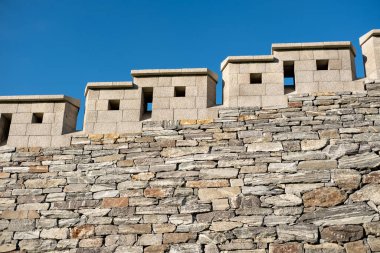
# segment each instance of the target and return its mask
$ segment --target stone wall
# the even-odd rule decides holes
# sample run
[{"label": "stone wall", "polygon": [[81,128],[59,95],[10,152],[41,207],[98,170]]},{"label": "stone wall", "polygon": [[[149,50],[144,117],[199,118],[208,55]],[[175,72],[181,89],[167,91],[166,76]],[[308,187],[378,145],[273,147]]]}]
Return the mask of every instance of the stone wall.
[{"label": "stone wall", "polygon": [[219,118],[212,120],[145,122],[142,134],[85,135],[72,137],[71,147],[61,148],[0,148],[0,252],[49,252],[176,252],[293,253],[355,253],[380,252],[380,224],[379,220],[380,188],[380,113],[380,83],[369,83],[365,92],[355,93],[347,92],[289,96],[289,108],[262,110],[258,108],[225,109],[220,111]]}]

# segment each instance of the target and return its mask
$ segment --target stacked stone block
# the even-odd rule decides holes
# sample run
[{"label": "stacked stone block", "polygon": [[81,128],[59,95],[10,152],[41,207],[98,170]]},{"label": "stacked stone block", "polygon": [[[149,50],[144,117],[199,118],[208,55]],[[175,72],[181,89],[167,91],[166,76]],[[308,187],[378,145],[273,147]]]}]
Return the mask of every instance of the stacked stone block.
[{"label": "stacked stone block", "polygon": [[[268,56],[255,56],[229,57],[222,62],[221,67],[223,75],[224,88],[223,99],[223,104],[228,107],[234,107],[261,106],[265,107],[280,106],[287,106],[287,96],[285,96],[284,85],[283,64],[271,55]],[[257,74],[258,81],[253,80]]]},{"label": "stacked stone block", "polygon": [[[361,82],[356,81],[355,57],[356,53],[354,48],[350,42],[322,42],[318,43],[294,43],[272,44],[272,54],[282,62],[294,62],[294,70],[296,86],[295,89],[296,93],[340,91],[358,91],[363,90],[363,86]],[[321,68],[320,70],[318,64],[322,64]]]},{"label": "stacked stone block", "polygon": [[12,146],[22,147],[35,146],[41,147],[60,146],[70,145],[70,137],[64,135],[76,131],[77,116],[80,102],[75,99],[61,95],[54,96],[6,96],[0,97],[1,133],[3,143]]},{"label": "stacked stone block", "polygon": [[153,90],[152,111],[151,120],[155,121],[160,120],[200,119],[205,118],[213,118],[217,117],[217,110],[209,107],[216,106],[216,85],[218,76],[210,70],[203,68],[198,69],[178,69],[144,70],[132,70],[133,83],[144,89],[149,88]]},{"label": "stacked stone block", "polygon": [[71,147],[55,148],[13,148],[5,146],[0,148],[0,252],[167,252],[282,253],[286,252],[305,253],[355,253],[380,251],[379,193],[380,189],[379,118],[380,83],[372,82],[366,85],[366,91],[299,94],[290,95],[288,107],[280,109],[264,109],[257,107],[220,109],[218,118],[212,120],[148,121],[143,123],[143,132],[135,134],[86,134],[71,137]]},{"label": "stacked stone block", "polygon": [[377,80],[380,79],[380,29],[375,29],[370,31],[359,39],[362,50],[363,56],[363,60],[365,68],[366,75],[368,78]]}]

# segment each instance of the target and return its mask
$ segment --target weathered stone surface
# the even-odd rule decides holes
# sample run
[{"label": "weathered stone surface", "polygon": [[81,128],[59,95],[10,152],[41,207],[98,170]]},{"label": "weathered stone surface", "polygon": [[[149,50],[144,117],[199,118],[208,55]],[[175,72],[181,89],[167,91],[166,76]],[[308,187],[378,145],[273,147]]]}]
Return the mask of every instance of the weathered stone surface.
[{"label": "weathered stone surface", "polygon": [[295,163],[270,163],[268,167],[268,171],[270,172],[283,173],[292,173],[297,171],[297,164]]},{"label": "weathered stone surface", "polygon": [[25,182],[25,187],[28,188],[50,188],[57,187],[61,185],[65,185],[66,183],[66,179],[30,179]]},{"label": "weathered stone surface", "polygon": [[40,234],[41,239],[42,238],[49,239],[65,239],[68,237],[69,231],[67,228],[52,228],[48,229],[43,229]]},{"label": "weathered stone surface", "polygon": [[355,242],[351,242],[347,243],[344,245],[346,252],[347,253],[367,253],[369,249],[368,248],[363,242],[364,241],[357,241]]},{"label": "weathered stone surface", "polygon": [[363,226],[367,235],[373,235],[379,237],[380,235],[380,222],[378,221],[374,222],[364,223]]},{"label": "weathered stone surface", "polygon": [[202,147],[184,147],[168,148],[164,148],[164,149],[161,153],[162,156],[165,157],[171,157],[171,158],[184,156],[192,154],[204,154],[209,152],[209,147],[205,146],[200,146]]},{"label": "weathered stone surface", "polygon": [[301,170],[325,170],[336,169],[337,167],[337,161],[335,160],[312,160],[308,161],[301,161],[298,165],[298,169]]},{"label": "weathered stone surface", "polygon": [[279,195],[271,197],[264,199],[264,203],[267,204],[277,206],[296,206],[302,204],[302,199],[296,196],[297,195],[287,194],[281,194],[283,195]]},{"label": "weathered stone surface", "polygon": [[215,221],[216,222],[212,222],[210,229],[210,230],[217,231],[227,231],[231,230],[235,228],[241,227],[243,224],[239,222],[233,222],[223,221],[219,222]]},{"label": "weathered stone surface", "polygon": [[200,174],[200,178],[205,179],[217,179],[230,178],[234,178],[237,176],[238,172],[238,170],[237,169],[229,168],[223,168],[221,169],[201,169]]},{"label": "weathered stone surface", "polygon": [[304,193],[302,197],[304,204],[305,207],[316,207],[314,206],[323,207],[329,207],[337,205],[345,201],[346,197],[345,193],[337,188],[333,187],[323,187],[321,188],[315,189],[311,191]]},{"label": "weathered stone surface", "polygon": [[340,158],[345,155],[351,155],[356,153],[359,149],[359,145],[355,143],[346,143],[344,144],[334,145],[330,145],[326,147],[323,151],[327,154],[328,157],[335,160]]},{"label": "weathered stone surface", "polygon": [[316,245],[305,244],[304,247],[304,252],[307,253],[322,253],[326,252],[331,253],[345,253],[345,249],[341,246],[337,244],[331,243],[324,243]]},{"label": "weathered stone surface", "polygon": [[244,180],[245,184],[258,185],[280,184],[281,183],[303,183],[326,182],[330,181],[330,172],[324,170],[322,171],[309,171],[299,172],[292,174],[255,174],[246,176]]},{"label": "weathered stone surface", "polygon": [[374,252],[380,251],[380,238],[376,237],[373,237],[371,236],[367,238],[367,242],[369,246],[373,253]]},{"label": "weathered stone surface", "polygon": [[276,244],[270,244],[269,247],[269,253],[303,253],[303,248],[302,244],[293,242],[294,243]]},{"label": "weathered stone surface", "polygon": [[232,197],[237,195],[242,192],[241,191],[240,187],[223,187],[219,188],[200,188],[198,191],[198,195],[200,200],[204,201],[207,200],[211,200],[221,198]]},{"label": "weathered stone surface", "polygon": [[366,184],[379,184],[380,182],[380,171],[375,171],[373,172],[372,172],[368,174],[363,176],[363,183]]},{"label": "weathered stone surface", "polygon": [[331,176],[331,177],[333,181],[337,186],[343,190],[350,190],[357,189],[359,186],[361,180],[361,176],[359,172],[355,170],[351,169],[339,169],[341,170],[336,170],[332,171]]},{"label": "weathered stone surface", "polygon": [[120,225],[119,228],[119,233],[124,234],[147,234],[151,233],[152,229],[150,224],[126,224],[124,225]]},{"label": "weathered stone surface", "polygon": [[110,198],[106,197],[108,198],[104,198],[102,202],[102,207],[105,208],[123,207],[128,206],[129,202],[129,198],[128,197]]},{"label": "weathered stone surface", "polygon": [[380,164],[380,158],[377,154],[373,153],[364,153],[366,154],[361,154],[349,156],[345,156],[340,159],[339,160],[338,168],[341,169],[371,169],[379,166]]},{"label": "weathered stone surface", "polygon": [[321,238],[326,241],[329,242],[336,242],[340,243],[345,242],[349,242],[356,241],[362,239],[362,238],[364,234],[363,227],[359,225],[340,225],[338,226],[332,226],[323,228],[321,232]]},{"label": "weathered stone surface", "polygon": [[318,241],[318,227],[311,224],[297,224],[292,226],[288,225],[279,225],[277,228],[277,232],[279,240],[288,241],[301,241],[305,242],[314,243]]},{"label": "weathered stone surface", "polygon": [[169,253],[200,253],[202,252],[200,244],[193,244],[187,243],[189,244],[180,244],[172,245],[171,244]]},{"label": "weathered stone surface", "polygon": [[262,142],[260,143],[256,143],[248,144],[247,147],[248,147],[247,150],[249,152],[271,152],[284,150],[283,149],[281,142]]},{"label": "weathered stone surface", "polygon": [[360,224],[371,221],[375,218],[375,214],[374,210],[364,203],[357,203],[353,204],[348,204],[348,205],[332,207],[324,209],[321,209],[311,213],[306,213],[301,216],[300,219],[301,222],[305,222],[312,223],[318,226],[344,225],[347,224]]},{"label": "weathered stone surface", "polygon": [[370,185],[365,185],[364,187],[350,195],[350,199],[355,202],[362,201],[368,201],[368,200],[372,201],[376,204],[379,205],[380,203],[380,184],[368,184]]},{"label": "weathered stone surface", "polygon": [[307,151],[314,150],[318,150],[324,148],[328,143],[328,139],[322,139],[318,140],[302,140],[301,143],[301,149]]},{"label": "weathered stone surface", "polygon": [[70,237],[75,239],[80,238],[87,238],[93,236],[95,233],[95,227],[96,226],[87,224],[85,225],[84,225],[72,228],[71,230],[70,228]]}]

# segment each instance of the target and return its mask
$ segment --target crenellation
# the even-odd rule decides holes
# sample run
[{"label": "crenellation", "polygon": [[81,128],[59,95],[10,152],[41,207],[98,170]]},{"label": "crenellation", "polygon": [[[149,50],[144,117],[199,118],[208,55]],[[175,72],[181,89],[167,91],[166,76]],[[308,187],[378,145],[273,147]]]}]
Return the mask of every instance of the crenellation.
[{"label": "crenellation", "polygon": [[[79,106],[79,101],[62,95],[50,96],[0,96],[0,143],[20,147],[69,145],[71,135],[121,133],[141,133],[144,122],[179,120],[192,121],[217,119],[223,109],[239,107],[260,107],[265,109],[298,108],[302,99],[295,101],[294,95],[308,93],[350,92],[348,93],[365,92],[365,84],[380,79],[380,31],[376,29],[370,31],[359,39],[362,50],[366,76],[360,79],[356,77],[355,57],[357,52],[350,41],[299,43],[272,43],[271,55],[243,56],[229,56],[221,63],[223,98],[223,105],[216,105],[216,87],[219,75],[206,68],[157,69],[131,70],[132,81],[108,82],[88,82],[85,91],[85,116],[82,132],[76,132],[76,123]],[[328,99],[313,102],[323,109],[334,109],[339,107]],[[258,119],[264,125],[269,124],[265,115]],[[377,89],[367,91],[371,94],[378,94]],[[295,148],[296,144],[289,143],[289,148]],[[311,99],[306,105],[313,106]],[[314,128],[323,128],[315,123]],[[330,124],[336,124],[332,117]],[[229,121],[224,118],[221,122]]]}]

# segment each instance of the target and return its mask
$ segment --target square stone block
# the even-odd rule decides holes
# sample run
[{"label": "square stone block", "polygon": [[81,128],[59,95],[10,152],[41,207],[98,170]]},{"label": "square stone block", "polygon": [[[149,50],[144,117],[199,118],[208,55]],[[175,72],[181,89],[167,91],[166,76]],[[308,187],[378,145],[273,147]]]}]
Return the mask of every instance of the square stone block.
[{"label": "square stone block", "polygon": [[27,147],[28,145],[29,136],[9,136],[7,141],[7,145],[13,147]]},{"label": "square stone block", "polygon": [[17,123],[28,124],[32,122],[32,113],[17,113],[12,115],[12,124],[15,123]]},{"label": "square stone block", "polygon": [[97,100],[96,103],[96,110],[99,111],[107,111],[108,109],[109,104],[109,100],[107,99],[103,99],[101,100]]},{"label": "square stone block", "polygon": [[281,62],[274,62],[272,63],[266,63],[265,66],[265,72],[268,73],[282,73],[283,71],[283,63]]},{"label": "square stone block", "polygon": [[72,135],[62,135],[58,136],[52,136],[51,146],[54,147],[63,147],[70,146],[71,136]]},{"label": "square stone block", "polygon": [[239,87],[239,96],[254,96],[265,95],[266,91],[266,85],[264,84],[240,84]]},{"label": "square stone block", "polygon": [[195,108],[195,97],[176,97],[170,99],[170,108],[175,109],[191,109]]},{"label": "square stone block", "polygon": [[124,97],[124,90],[100,90],[99,99],[107,100],[112,99],[123,99]]},{"label": "square stone block", "polygon": [[97,111],[86,111],[85,114],[85,121],[88,122],[96,122],[97,120]]},{"label": "square stone block", "polygon": [[170,98],[154,98],[153,105],[152,103],[153,109],[153,110],[158,109],[169,109],[170,107]]},{"label": "square stone block", "polygon": [[115,133],[117,129],[117,123],[115,122],[113,123],[95,123],[94,125],[94,129],[93,133],[105,134],[108,133]]},{"label": "square stone block", "polygon": [[96,110],[96,100],[91,99],[87,99],[86,102],[86,106],[85,104],[86,111],[91,110]]},{"label": "square stone block", "polygon": [[154,87],[158,86],[159,77],[134,77],[132,82],[138,86],[143,87]]},{"label": "square stone block", "polygon": [[203,76],[196,76],[195,78],[197,87],[198,86],[206,86],[208,82],[208,80],[212,79],[205,75]]},{"label": "square stone block", "polygon": [[354,78],[353,75],[352,71],[348,70],[340,70],[340,80],[345,82],[346,81],[353,81]]},{"label": "square stone block", "polygon": [[[207,88],[206,88],[203,86],[193,86],[189,87],[186,87],[186,96],[193,97],[197,97],[198,95],[198,90],[205,90],[207,93]],[[203,95],[205,96],[208,94]]]},{"label": "square stone block", "polygon": [[352,81],[350,82],[344,82],[343,85],[343,90],[346,91],[365,91],[363,82],[359,81]]},{"label": "square stone block", "polygon": [[22,103],[24,104],[19,104],[18,107],[17,112],[20,113],[31,112],[32,106],[31,104],[27,103]]},{"label": "square stone block", "polygon": [[126,89],[124,94],[124,99],[136,99],[141,100],[141,96],[142,94],[141,89],[133,88],[135,89]]},{"label": "square stone block", "polygon": [[26,135],[32,135],[36,136],[49,135],[51,134],[51,130],[52,126],[51,124],[28,124],[27,127]]},{"label": "square stone block", "polygon": [[319,85],[319,92],[334,92],[343,91],[343,83],[341,82],[320,82]]},{"label": "square stone block", "polygon": [[267,70],[265,70],[266,66],[265,63],[243,63],[241,64],[240,65],[240,71],[238,71],[242,74],[258,73],[263,73]]},{"label": "square stone block", "polygon": [[160,76],[158,79],[158,86],[172,86],[172,77],[170,77]]},{"label": "square stone block", "polygon": [[99,90],[95,90],[89,89],[87,93],[87,99],[93,99],[95,100],[99,98],[100,91]]},{"label": "square stone block", "polygon": [[41,113],[50,112],[54,112],[54,103],[33,103],[32,106],[31,111],[34,112]]},{"label": "square stone block", "polygon": [[314,59],[314,55],[312,50],[303,50],[299,52],[300,54],[300,60],[310,60]]},{"label": "square stone block", "polygon": [[174,97],[174,87],[155,87],[153,91],[153,97],[155,98],[170,97]]},{"label": "square stone block", "polygon": [[300,83],[306,83],[313,82],[314,80],[314,71],[296,71],[295,73],[295,77],[296,83],[302,82]]},{"label": "square stone block", "polygon": [[208,99],[206,98],[208,97],[196,97],[196,108],[200,109],[207,108],[209,103]]},{"label": "square stone block", "polygon": [[275,57],[283,61],[296,61],[300,60],[300,51],[274,51],[273,53]]},{"label": "square stone block", "polygon": [[117,123],[117,133],[140,133],[142,130],[142,122],[121,122]]},{"label": "square stone block", "polygon": [[261,102],[262,102],[261,98],[263,97],[259,96],[239,96],[238,99],[238,105],[236,106],[243,107],[248,107],[261,106]]},{"label": "square stone block", "polygon": [[0,104],[0,113],[15,113],[17,112],[18,106],[17,104]]},{"label": "square stone block", "polygon": [[248,73],[244,73],[246,74],[238,74],[238,83],[241,84],[250,84],[250,74]]},{"label": "square stone block", "polygon": [[329,82],[340,81],[340,74],[339,70],[320,70],[314,72],[314,81],[323,82]]},{"label": "square stone block", "polygon": [[284,77],[283,73],[263,73],[262,76],[262,83],[266,84],[270,83],[279,84],[283,84],[283,81]]},{"label": "square stone block", "polygon": [[51,145],[51,141],[52,137],[50,136],[30,136],[29,139],[28,143],[28,147],[39,147],[43,148],[50,147]]},{"label": "square stone block", "polygon": [[[172,86],[195,86],[196,84],[196,76],[176,76],[172,77]],[[204,85],[206,82],[205,80]]]},{"label": "square stone block", "polygon": [[101,122],[99,123],[106,122],[121,122],[123,114],[121,110],[117,110],[113,111],[98,111],[97,120],[97,122]]},{"label": "square stone block", "polygon": [[297,82],[296,85],[296,93],[300,94],[305,93],[309,93],[318,92],[319,88],[318,83],[316,82],[307,82],[303,83]]},{"label": "square stone block", "polygon": [[9,136],[19,136],[26,135],[27,124],[22,124],[12,123],[9,130]]},{"label": "square stone block", "polygon": [[174,109],[174,120],[182,120],[195,119],[199,118],[197,116],[197,109]]},{"label": "square stone block", "polygon": [[314,60],[303,60],[299,61],[295,61],[294,64],[294,70],[297,71],[316,71],[316,61]]},{"label": "square stone block", "polygon": [[170,120],[173,120],[174,115],[173,113],[173,109],[157,109],[152,111],[152,121]]},{"label": "square stone block", "polygon": [[130,99],[126,100],[121,100],[120,103],[120,110],[134,109],[139,110],[140,110],[142,106],[142,102],[141,99]]},{"label": "square stone block", "polygon": [[198,119],[214,119],[218,118],[219,109],[218,107],[216,108],[198,109],[197,115]]},{"label": "square stone block", "polygon": [[266,88],[265,93],[267,95],[284,95],[284,85],[282,84],[265,84]]},{"label": "square stone block", "polygon": [[332,70],[341,70],[342,68],[342,63],[341,59],[337,59],[333,60],[329,60],[329,69]]},{"label": "square stone block", "polygon": [[[338,50],[334,49],[324,49],[320,50],[313,50],[314,58],[317,59],[339,59],[339,57]],[[349,49],[346,50],[349,51]]]},{"label": "square stone block", "polygon": [[142,120],[141,119],[141,112],[140,108],[139,110],[129,109],[131,110],[126,110],[122,111],[123,114],[122,121],[126,122],[129,121],[133,122]]},{"label": "square stone block", "polygon": [[288,100],[286,95],[281,95],[277,96],[263,96],[262,99],[262,107],[267,108],[283,108],[287,107],[288,103]]}]

